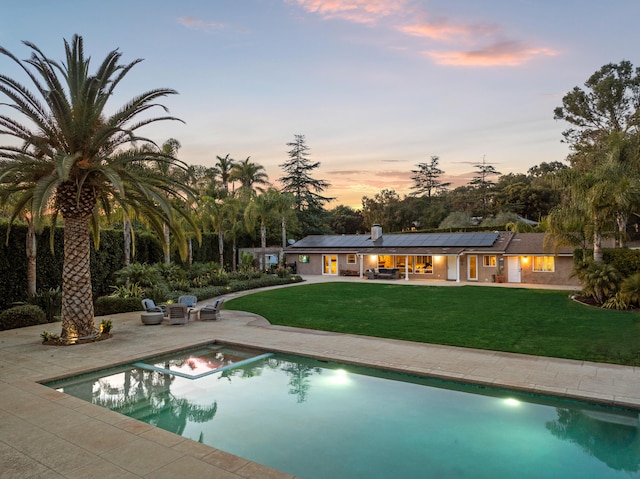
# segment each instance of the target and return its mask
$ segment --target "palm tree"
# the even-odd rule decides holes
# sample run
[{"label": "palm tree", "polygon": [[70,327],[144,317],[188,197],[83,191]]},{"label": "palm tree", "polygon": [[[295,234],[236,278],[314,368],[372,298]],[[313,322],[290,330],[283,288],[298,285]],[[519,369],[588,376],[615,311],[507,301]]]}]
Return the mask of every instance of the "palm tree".
[{"label": "palm tree", "polygon": [[274,213],[277,214],[281,221],[282,249],[283,255],[287,245],[287,222],[289,219],[296,218],[294,207],[296,203],[295,198],[292,193],[283,193],[271,187],[266,193],[270,195],[273,206]]},{"label": "palm tree", "polygon": [[[60,214],[64,221],[64,254],[62,280],[62,338],[72,341],[78,338],[93,337],[97,334],[94,319],[90,264],[90,228],[97,248],[99,244],[99,213],[110,214],[112,205],[133,207],[147,216],[156,231],[162,231],[161,225],[165,222],[178,238],[185,238],[174,218],[176,212],[168,198],[183,196],[186,189],[180,183],[145,166],[150,161],[173,163],[174,159],[160,152],[140,153],[139,149],[125,149],[135,142],[150,143],[148,139],[138,136],[137,131],[142,127],[161,120],[175,120],[169,115],[138,118],[158,105],[157,100],[177,92],[164,88],[151,90],[136,96],[117,110],[107,106],[115,88],[140,60],[124,65],[119,64],[122,54],[116,50],[110,52],[94,74],[89,73],[90,59],[85,57],[82,37],[75,34],[70,42],[64,41],[66,57],[62,64],[49,58],[34,44],[25,42],[32,52],[30,59],[22,61],[4,48],[0,48],[0,53],[15,62],[27,75],[35,88],[35,93],[11,78],[0,74],[0,92],[7,98],[12,112],[18,119],[5,115],[0,115],[0,134],[6,134],[19,141],[20,145],[0,146],[0,177],[10,177],[20,171],[32,171],[31,176],[15,194],[20,197],[17,208],[31,207],[37,219],[51,213],[54,222]],[[183,239],[180,253],[187,253]]]},{"label": "palm tree", "polygon": [[[180,142],[175,139],[171,138],[164,142],[160,150],[166,157],[175,158],[181,146]],[[170,242],[171,238],[168,224],[164,222],[163,229],[163,240],[164,262],[166,264],[170,264],[171,260],[170,247]],[[156,164],[156,168],[163,174],[167,176],[174,174],[172,162],[158,161]]]},{"label": "palm tree", "polygon": [[214,168],[216,174],[220,176],[222,183],[223,188],[226,193],[229,193],[229,181],[232,177],[233,170],[236,165],[235,160],[232,159],[228,153],[225,157],[216,156],[217,162]]},{"label": "palm tree", "polygon": [[259,262],[259,266],[262,271],[266,268],[265,260],[266,252],[266,220],[271,217],[274,213],[273,195],[266,193],[254,196],[245,209],[245,220],[247,231],[253,230],[257,222],[260,222],[261,253]]},{"label": "palm tree", "polygon": [[241,162],[234,165],[230,178],[233,181],[239,181],[241,185],[240,189],[250,193],[256,190],[261,193],[265,189],[261,187],[268,185],[268,176],[263,166],[256,163],[250,162],[250,157],[248,157]]}]

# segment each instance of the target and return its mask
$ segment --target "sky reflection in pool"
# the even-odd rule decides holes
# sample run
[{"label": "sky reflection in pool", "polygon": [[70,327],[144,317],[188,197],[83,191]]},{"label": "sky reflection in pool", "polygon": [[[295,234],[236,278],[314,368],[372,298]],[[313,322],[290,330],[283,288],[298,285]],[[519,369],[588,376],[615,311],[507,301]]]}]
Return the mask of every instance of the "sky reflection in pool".
[{"label": "sky reflection in pool", "polygon": [[231,367],[196,380],[136,367],[124,367],[51,384],[54,388],[192,439],[306,479],[345,478],[515,478],[638,478],[640,459],[638,412],[476,387],[294,357],[275,355],[232,368],[236,364],[260,353],[211,347],[146,361],[149,366],[191,373]]}]

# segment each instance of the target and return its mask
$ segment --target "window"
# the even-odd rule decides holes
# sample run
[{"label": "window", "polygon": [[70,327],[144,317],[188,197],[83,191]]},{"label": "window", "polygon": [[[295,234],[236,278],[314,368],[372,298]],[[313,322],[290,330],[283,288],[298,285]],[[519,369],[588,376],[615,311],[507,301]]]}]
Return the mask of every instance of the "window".
[{"label": "window", "polygon": [[393,268],[394,266],[394,260],[393,256],[387,255],[378,255],[378,268]]},{"label": "window", "polygon": [[553,256],[537,256],[533,258],[533,272],[554,272],[554,267],[555,265]]},{"label": "window", "polygon": [[497,265],[497,257],[494,255],[484,255],[483,258],[483,266],[486,267],[496,267]]},{"label": "window", "polygon": [[433,274],[433,264],[432,255],[426,256],[415,256],[415,273],[424,274]]},{"label": "window", "polygon": [[298,261],[301,263],[309,263],[309,255],[299,255],[298,257]]},{"label": "window", "polygon": [[356,255],[354,254],[347,254],[347,264],[356,264]]}]

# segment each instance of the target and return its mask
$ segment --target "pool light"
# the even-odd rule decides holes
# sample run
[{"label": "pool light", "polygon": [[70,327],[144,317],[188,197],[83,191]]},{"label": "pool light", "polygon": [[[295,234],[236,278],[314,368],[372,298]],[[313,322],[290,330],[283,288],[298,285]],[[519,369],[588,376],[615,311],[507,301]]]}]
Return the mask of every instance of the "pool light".
[{"label": "pool light", "polygon": [[506,398],[505,400],[504,398],[504,403],[508,406],[515,407],[520,406],[521,402],[519,400],[512,398]]}]

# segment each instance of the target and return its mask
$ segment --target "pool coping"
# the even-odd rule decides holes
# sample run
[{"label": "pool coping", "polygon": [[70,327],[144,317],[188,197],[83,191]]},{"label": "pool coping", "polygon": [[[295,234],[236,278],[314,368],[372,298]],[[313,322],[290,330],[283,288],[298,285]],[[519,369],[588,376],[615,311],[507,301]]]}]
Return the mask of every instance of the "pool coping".
[{"label": "pool coping", "polygon": [[290,354],[447,380],[640,410],[640,383],[636,367],[568,360],[426,344],[271,326],[264,319],[246,312],[223,310],[221,321],[195,321],[183,326],[144,326],[137,312],[104,317],[113,321],[113,338],[99,343],[65,347],[42,346],[38,337],[46,325],[0,332],[0,463],[17,477],[34,477],[38,474],[72,478],[89,477],[99,469],[103,478],[154,477],[191,477],[284,479],[292,476],[164,431],[53,390],[40,383],[130,362],[191,347],[217,342],[246,346],[272,352]]}]

